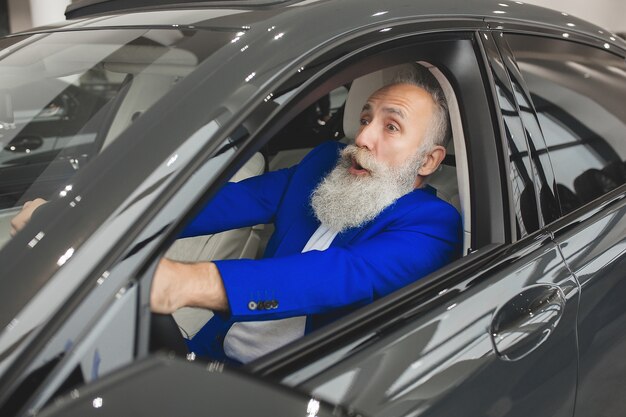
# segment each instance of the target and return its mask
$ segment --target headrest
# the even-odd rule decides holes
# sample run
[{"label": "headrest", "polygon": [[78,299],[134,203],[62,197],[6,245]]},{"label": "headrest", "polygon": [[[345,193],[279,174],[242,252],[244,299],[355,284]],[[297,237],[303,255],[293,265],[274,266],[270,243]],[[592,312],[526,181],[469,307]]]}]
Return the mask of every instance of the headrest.
[{"label": "headrest", "polygon": [[404,70],[413,68],[414,66],[410,64],[404,64],[386,68],[355,79],[352,83],[347,97],[345,106],[343,124],[345,136],[350,139],[354,139],[360,127],[359,116],[364,105],[371,94],[386,85],[392,82],[396,74]]}]

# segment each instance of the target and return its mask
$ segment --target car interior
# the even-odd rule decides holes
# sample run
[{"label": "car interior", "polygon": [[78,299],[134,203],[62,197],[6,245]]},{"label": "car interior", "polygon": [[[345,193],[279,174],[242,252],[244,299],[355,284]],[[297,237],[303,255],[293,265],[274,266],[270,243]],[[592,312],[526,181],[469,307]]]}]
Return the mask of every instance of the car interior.
[{"label": "car interior", "polygon": [[[401,64],[370,73],[353,80],[347,91],[344,85],[329,92],[331,115],[323,122],[319,101],[313,104],[290,122],[260,151],[247,161],[230,181],[238,181],[262,173],[267,170],[276,170],[296,165],[314,146],[330,139],[348,143],[354,140],[359,130],[359,115],[366,99],[375,91],[392,81],[399,71],[414,64]],[[438,197],[446,201],[456,208],[462,216],[464,248],[462,252],[466,254],[470,245],[471,213],[468,170],[465,143],[458,104],[452,86],[440,70],[427,62],[421,61],[417,63],[429,71],[440,84],[448,102],[452,137],[447,147],[447,156],[437,171],[428,180],[428,185],[434,188]],[[273,229],[272,225],[257,225],[253,227],[223,232],[218,234],[179,239],[170,247],[165,256],[178,261],[193,262],[220,259],[260,258]],[[192,338],[212,316],[212,311],[193,307],[185,307],[172,314],[185,338]],[[295,133],[299,135],[297,141],[293,139]],[[306,138],[300,140],[300,134]]]}]

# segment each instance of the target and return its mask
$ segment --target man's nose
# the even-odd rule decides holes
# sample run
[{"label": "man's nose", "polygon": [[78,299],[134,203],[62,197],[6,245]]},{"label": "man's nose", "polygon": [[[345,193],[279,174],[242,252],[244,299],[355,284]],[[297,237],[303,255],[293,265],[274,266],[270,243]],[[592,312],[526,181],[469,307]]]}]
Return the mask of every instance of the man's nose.
[{"label": "man's nose", "polygon": [[360,130],[355,139],[355,144],[359,147],[368,148],[366,149],[372,150],[373,145],[375,141],[374,129],[372,123],[366,125],[362,125]]}]

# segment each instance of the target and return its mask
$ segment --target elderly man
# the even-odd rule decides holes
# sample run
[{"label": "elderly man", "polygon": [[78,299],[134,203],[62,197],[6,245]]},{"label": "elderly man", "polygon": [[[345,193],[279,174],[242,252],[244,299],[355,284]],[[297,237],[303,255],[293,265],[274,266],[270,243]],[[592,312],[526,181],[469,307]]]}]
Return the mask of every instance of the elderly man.
[{"label": "elderly man", "polygon": [[448,123],[445,99],[437,86],[412,78],[397,81],[373,93],[364,105],[360,117],[360,128],[354,144],[346,146],[332,142],[322,144],[309,153],[297,166],[226,185],[184,232],[184,236],[205,234],[262,223],[275,223],[275,230],[262,260],[231,260],[186,264],[163,259],[156,270],[151,293],[151,305],[154,312],[170,313],[185,305],[210,308],[217,313],[187,345],[196,353],[218,359],[246,362],[285,344],[359,306],[365,305],[434,271],[461,254],[461,222],[458,212],[423,186],[425,178],[436,170],[444,157]]}]

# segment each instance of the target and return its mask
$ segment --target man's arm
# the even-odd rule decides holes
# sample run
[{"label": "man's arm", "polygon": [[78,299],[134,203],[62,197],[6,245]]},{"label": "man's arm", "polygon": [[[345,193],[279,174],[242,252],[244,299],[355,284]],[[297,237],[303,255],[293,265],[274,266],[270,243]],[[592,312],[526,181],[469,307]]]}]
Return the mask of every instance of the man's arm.
[{"label": "man's arm", "polygon": [[[216,265],[221,275],[229,306],[230,313],[237,321],[274,319],[295,316],[325,313],[340,308],[367,304],[407,285],[437,270],[457,258],[461,251],[461,226],[460,217],[455,209],[444,210],[440,207],[425,218],[427,223],[405,226],[388,230],[355,244],[345,247],[331,247],[324,251],[314,251],[282,257],[258,260],[217,261]],[[265,307],[269,300],[271,308],[254,309],[249,307],[261,304]]]},{"label": "man's arm", "polygon": [[[337,159],[339,146],[336,142],[326,142],[315,148],[304,157],[297,166],[270,172],[235,183],[227,183],[186,228],[179,237],[188,237],[219,232],[253,225],[272,223],[292,179],[300,166],[311,164],[319,167],[325,173],[324,167],[328,169],[332,168]],[[313,169],[309,172],[317,173],[319,169]]]},{"label": "man's arm", "polygon": [[[286,190],[297,168],[293,167],[268,173],[236,183],[229,183],[219,192],[183,232],[179,237],[187,237],[218,232],[230,229],[253,225],[273,222]],[[228,302],[219,270],[214,263],[183,264],[163,259],[156,270],[151,291],[151,306],[153,311],[164,313],[171,312],[183,306],[198,306],[224,312],[228,310]],[[337,144],[332,142],[328,142],[308,153],[299,165],[309,162],[318,164],[320,156],[329,166],[333,164],[337,156]]]},{"label": "man's arm", "polygon": [[[294,169],[292,168],[277,171],[246,179],[240,182],[226,184],[186,228],[179,237],[187,237],[217,233],[222,231],[260,224],[270,223],[274,217]],[[217,311],[228,311],[228,303],[220,274],[215,264],[210,262],[188,263],[177,262],[162,258],[157,267],[153,280],[151,291],[151,310],[157,313],[171,313],[184,306],[202,307]]]},{"label": "man's arm", "polygon": [[[220,311],[228,311],[238,320],[264,320],[327,312],[337,308],[368,303],[402,287],[444,266],[460,254],[461,226],[459,214],[451,206],[436,204],[427,212],[420,208],[421,222],[411,224],[414,219],[403,219],[391,229],[351,246],[344,248],[331,247],[325,251],[313,251],[289,256],[258,260],[232,260],[180,266],[160,265],[153,285],[152,308],[156,311],[170,312],[184,305],[202,306]],[[178,283],[164,285],[160,282],[175,281],[177,276],[182,280]]]},{"label": "man's arm", "polygon": [[216,233],[228,230],[260,224],[266,224],[272,222],[285,191],[295,168],[291,168],[266,173],[258,176],[249,178],[236,183],[227,183],[184,230],[179,237],[189,237]]},{"label": "man's arm", "polygon": [[165,314],[172,313],[178,309],[185,306],[203,307],[216,311],[228,311],[228,303],[220,274],[215,264],[210,262],[192,263],[183,263],[162,259],[157,267],[151,289],[151,308],[153,312]]}]

